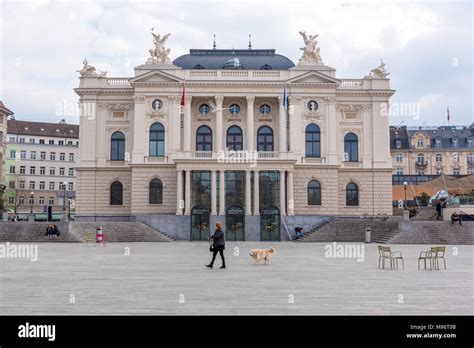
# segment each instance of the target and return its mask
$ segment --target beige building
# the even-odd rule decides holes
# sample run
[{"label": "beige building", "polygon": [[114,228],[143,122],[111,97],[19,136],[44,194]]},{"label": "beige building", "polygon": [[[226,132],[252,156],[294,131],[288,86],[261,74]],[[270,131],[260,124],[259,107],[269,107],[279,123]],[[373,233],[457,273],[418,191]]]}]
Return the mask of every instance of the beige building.
[{"label": "beige building", "polygon": [[146,64],[136,67],[134,77],[108,77],[84,61],[78,88],[81,110],[79,152],[77,167],[77,220],[107,220],[142,221],[178,239],[206,240],[216,220],[222,220],[228,240],[283,240],[297,225],[308,229],[329,215],[351,216],[391,214],[391,183],[392,161],[390,155],[388,118],[383,114],[393,93],[383,62],[362,79],[345,79],[336,77],[336,71],[322,62],[316,39],[301,32],[306,46],[297,65],[270,49],[195,49],[171,62],[162,39],[155,35],[155,45]]},{"label": "beige building", "polygon": [[406,126],[402,127],[390,127],[391,141],[391,149],[393,168],[393,174],[399,176],[415,175],[418,176],[430,176],[443,174],[448,175],[470,175],[474,174],[474,126],[469,127],[463,126],[419,127],[407,128]]}]

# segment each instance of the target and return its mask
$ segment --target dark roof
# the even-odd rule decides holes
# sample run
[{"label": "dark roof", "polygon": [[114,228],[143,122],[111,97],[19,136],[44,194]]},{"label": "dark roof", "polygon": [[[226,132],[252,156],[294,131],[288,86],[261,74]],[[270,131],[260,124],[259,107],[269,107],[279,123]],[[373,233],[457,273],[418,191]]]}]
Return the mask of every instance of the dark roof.
[{"label": "dark roof", "polygon": [[30,121],[8,120],[7,127],[7,133],[11,134],[43,136],[52,137],[75,138],[79,138],[79,125],[75,125],[64,123],[54,123],[36,122]]},{"label": "dark roof", "polygon": [[4,105],[2,101],[0,99],[0,112],[1,112],[7,115],[8,116],[13,115],[14,113]]},{"label": "dark roof", "polygon": [[[390,129],[390,148],[393,149],[408,149],[409,147],[409,140],[406,126],[400,127],[395,127],[391,126]],[[400,147],[396,148],[396,141],[400,139]]]},{"label": "dark roof", "polygon": [[186,54],[174,59],[173,64],[184,69],[222,69],[225,63],[234,58],[238,58],[243,69],[248,70],[259,70],[266,66],[265,68],[270,70],[288,70],[296,65],[288,58],[275,53],[275,49],[190,49],[190,54]]},{"label": "dark roof", "polygon": [[[431,148],[453,148],[453,139],[458,138],[458,146],[454,148],[468,148],[468,139],[474,139],[474,128],[463,127],[449,126],[442,126],[434,129],[428,129],[408,130],[408,134],[410,138],[414,136],[417,132],[422,132],[426,134],[430,139],[430,144]],[[440,146],[436,146],[436,141],[438,138],[441,142]]]}]

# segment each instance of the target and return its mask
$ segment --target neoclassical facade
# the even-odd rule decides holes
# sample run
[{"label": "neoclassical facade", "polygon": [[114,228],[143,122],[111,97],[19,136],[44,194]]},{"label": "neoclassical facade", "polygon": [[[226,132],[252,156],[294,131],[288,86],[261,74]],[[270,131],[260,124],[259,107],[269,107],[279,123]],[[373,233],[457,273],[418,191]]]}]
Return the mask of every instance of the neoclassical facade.
[{"label": "neoclassical facade", "polygon": [[136,67],[134,77],[110,78],[84,61],[79,87],[75,89],[80,98],[81,113],[77,182],[76,216],[77,220],[109,220],[142,221],[177,239],[206,240],[216,220],[223,221],[227,240],[287,240],[297,225],[308,229],[327,215],[351,216],[391,214],[391,180],[392,164],[389,141],[388,102],[393,93],[383,63],[362,79],[342,79],[336,77],[336,71],[322,62],[315,36],[301,32],[305,42],[302,56],[297,65],[274,50],[244,49],[195,49],[171,62],[163,42],[169,37],[153,34],[155,46],[146,64]]}]

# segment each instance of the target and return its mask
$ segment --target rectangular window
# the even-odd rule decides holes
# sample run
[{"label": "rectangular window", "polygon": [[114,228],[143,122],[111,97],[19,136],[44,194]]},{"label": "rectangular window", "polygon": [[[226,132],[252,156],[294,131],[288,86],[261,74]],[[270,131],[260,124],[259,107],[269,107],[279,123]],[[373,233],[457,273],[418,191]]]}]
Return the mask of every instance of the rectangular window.
[{"label": "rectangular window", "polygon": [[65,168],[60,168],[59,171],[59,175],[64,176],[65,174]]},{"label": "rectangular window", "polygon": [[19,143],[25,143],[25,138],[19,138]]},{"label": "rectangular window", "polygon": [[55,190],[55,182],[49,182],[49,190]]},{"label": "rectangular window", "polygon": [[453,147],[457,147],[458,145],[458,139],[453,139],[452,144]]},{"label": "rectangular window", "polygon": [[66,185],[64,183],[60,182],[59,185],[59,190],[63,191],[64,190],[66,189]]},{"label": "rectangular window", "polygon": [[25,150],[21,150],[20,153],[20,158],[22,159],[26,159],[26,151]]},{"label": "rectangular window", "polygon": [[58,143],[58,145],[64,145],[64,141],[63,140],[59,140]]},{"label": "rectangular window", "polygon": [[73,168],[69,168],[69,176],[74,176],[74,169]]},{"label": "rectangular window", "polygon": [[69,161],[72,162],[74,161],[74,153],[69,153]]},{"label": "rectangular window", "polygon": [[46,158],[46,152],[43,152],[43,150],[40,154],[40,158],[41,160],[45,160]]},{"label": "rectangular window", "polygon": [[9,137],[9,142],[11,143],[15,143],[16,141],[15,137]]},{"label": "rectangular window", "polygon": [[51,145],[54,145],[55,143],[55,141],[53,140],[49,140],[49,142],[47,142]]},{"label": "rectangular window", "polygon": [[9,183],[9,187],[10,189],[14,189],[15,187],[15,181],[10,181]]},{"label": "rectangular window", "polygon": [[40,175],[45,175],[45,167],[40,167]]},{"label": "rectangular window", "polygon": [[39,142],[41,144],[45,144],[45,140],[44,139],[40,139]]},{"label": "rectangular window", "polygon": [[396,147],[397,149],[401,148],[401,141],[400,140],[396,140]]},{"label": "rectangular window", "polygon": [[35,160],[36,160],[36,151],[31,151],[30,155],[30,159]]},{"label": "rectangular window", "polygon": [[60,153],[60,161],[65,161],[65,153]]},{"label": "rectangular window", "polygon": [[19,184],[19,188],[21,189],[25,189],[25,181],[20,181]]},{"label": "rectangular window", "polygon": [[14,197],[9,197],[8,200],[9,204],[13,205],[15,201]]},{"label": "rectangular window", "polygon": [[35,139],[34,138],[30,138],[30,144],[35,144]]},{"label": "rectangular window", "polygon": [[36,173],[36,167],[32,166],[30,168],[30,175],[35,175]]},{"label": "rectangular window", "polygon": [[15,159],[16,157],[16,150],[10,150],[10,157],[11,159]]},{"label": "rectangular window", "polygon": [[26,166],[20,166],[20,174],[26,174]]},{"label": "rectangular window", "polygon": [[48,202],[49,205],[54,205],[54,197],[49,197]]},{"label": "rectangular window", "polygon": [[50,175],[54,176],[55,174],[55,169],[56,168],[52,167],[50,169]]},{"label": "rectangular window", "polygon": [[51,152],[50,155],[50,160],[53,161],[54,161],[56,157],[55,156],[55,152]]},{"label": "rectangular window", "polygon": [[403,168],[399,168],[401,167],[397,168],[397,175],[403,175]]},{"label": "rectangular window", "polygon": [[32,191],[33,190],[35,189],[35,182],[33,181],[31,181],[29,187]]},{"label": "rectangular window", "polygon": [[453,175],[460,175],[460,169],[454,169],[453,171]]},{"label": "rectangular window", "polygon": [[19,201],[18,199],[19,205],[24,205],[25,204],[25,200],[24,197],[19,197]]},{"label": "rectangular window", "polygon": [[68,184],[68,189],[69,191],[73,191],[73,184],[74,183],[70,182]]},{"label": "rectangular window", "polygon": [[73,141],[68,141],[67,144],[68,145],[72,146],[73,145]]},{"label": "rectangular window", "polygon": [[42,180],[39,184],[39,188],[40,190],[44,190],[45,188],[45,182],[43,181]]},{"label": "rectangular window", "polygon": [[40,205],[44,205],[45,201],[44,197],[39,197],[39,203]]},{"label": "rectangular window", "polygon": [[15,174],[16,172],[16,167],[13,165],[10,166],[10,172],[9,170],[10,174]]}]

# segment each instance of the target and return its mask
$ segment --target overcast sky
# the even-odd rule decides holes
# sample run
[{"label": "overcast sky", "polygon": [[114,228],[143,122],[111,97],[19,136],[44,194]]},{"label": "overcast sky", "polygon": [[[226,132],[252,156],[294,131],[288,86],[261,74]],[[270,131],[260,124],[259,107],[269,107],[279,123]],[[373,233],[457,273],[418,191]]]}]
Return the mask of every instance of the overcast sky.
[{"label": "overcast sky", "polygon": [[168,41],[172,59],[188,52],[189,48],[212,48],[212,34],[216,34],[218,48],[248,48],[248,34],[252,34],[253,48],[272,48],[297,63],[303,43],[298,31],[305,29],[310,34],[319,33],[318,41],[324,63],[337,69],[336,76],[340,78],[361,78],[379,64],[382,57],[390,74],[392,88],[398,90],[391,100],[394,106],[402,106],[411,110],[408,114],[397,115],[397,109],[392,109],[391,124],[420,125],[446,125],[446,107],[450,106],[451,124],[462,125],[473,123],[473,102],[473,10],[471,1],[241,1],[105,1],[101,2],[81,1],[1,1],[1,31],[0,98],[16,115],[17,119],[39,120],[56,122],[63,118],[72,123],[78,123],[78,117],[69,112],[78,99],[72,88],[78,87],[78,72],[84,58],[99,69],[108,71],[108,77],[129,77],[133,75],[133,67],[145,63],[152,45],[151,28],[160,33],[173,33]]}]

